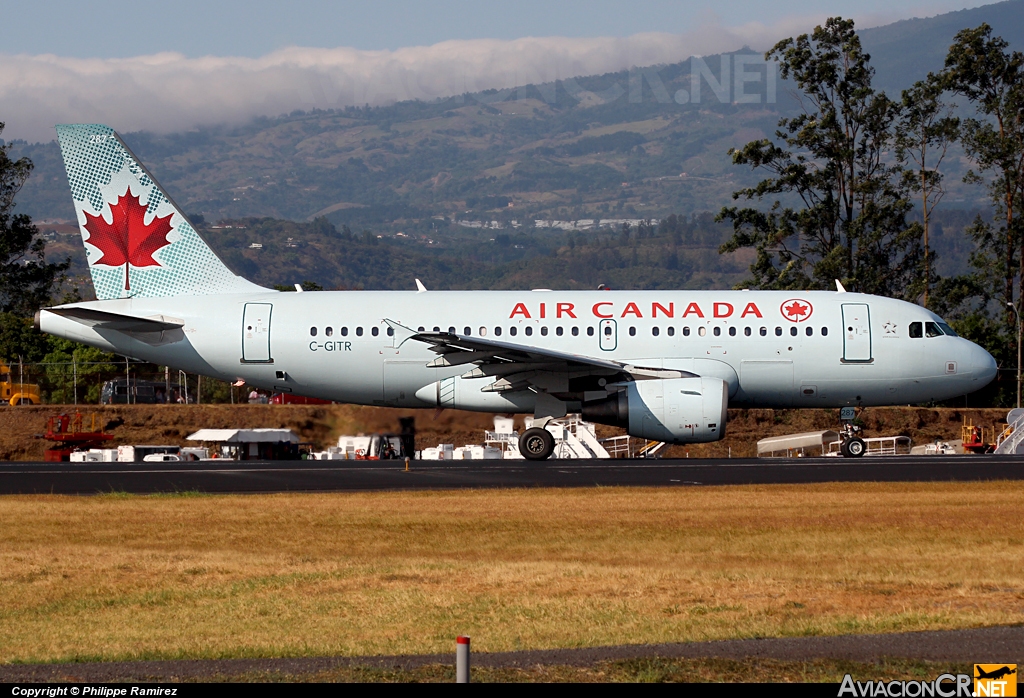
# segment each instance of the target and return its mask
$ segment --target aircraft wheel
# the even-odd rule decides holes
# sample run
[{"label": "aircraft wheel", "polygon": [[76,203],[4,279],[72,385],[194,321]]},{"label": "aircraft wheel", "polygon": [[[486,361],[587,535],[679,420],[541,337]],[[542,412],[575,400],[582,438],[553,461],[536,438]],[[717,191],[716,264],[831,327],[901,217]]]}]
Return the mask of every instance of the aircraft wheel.
[{"label": "aircraft wheel", "polygon": [[519,449],[524,458],[531,460],[546,460],[553,452],[555,445],[554,436],[545,429],[536,427],[526,430],[519,440]]},{"label": "aircraft wheel", "polygon": [[850,452],[849,454],[848,448],[849,440],[842,440],[840,447],[840,453],[842,457],[846,458],[850,457]]},{"label": "aircraft wheel", "polygon": [[848,457],[858,458],[863,456],[866,450],[866,444],[862,438],[854,437],[848,440],[846,448]]}]

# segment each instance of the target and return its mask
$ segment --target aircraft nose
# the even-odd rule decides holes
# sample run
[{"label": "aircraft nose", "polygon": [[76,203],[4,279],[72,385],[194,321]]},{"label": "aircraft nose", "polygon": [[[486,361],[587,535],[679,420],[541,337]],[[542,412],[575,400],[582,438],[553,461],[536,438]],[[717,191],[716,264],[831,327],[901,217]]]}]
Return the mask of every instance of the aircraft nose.
[{"label": "aircraft nose", "polygon": [[997,367],[995,359],[983,348],[971,342],[968,352],[968,364],[971,370],[973,380],[978,389],[988,384],[996,377],[997,371]]}]

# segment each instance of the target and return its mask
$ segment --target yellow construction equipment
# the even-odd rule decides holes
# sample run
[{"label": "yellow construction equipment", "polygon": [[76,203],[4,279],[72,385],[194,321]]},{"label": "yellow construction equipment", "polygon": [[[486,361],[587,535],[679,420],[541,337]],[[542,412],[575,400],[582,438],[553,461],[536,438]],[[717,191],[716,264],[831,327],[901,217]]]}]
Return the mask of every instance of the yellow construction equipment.
[{"label": "yellow construction equipment", "polygon": [[21,404],[37,405],[42,403],[39,385],[23,382],[18,374],[12,374],[12,370],[4,360],[0,358],[0,400],[13,406]]}]

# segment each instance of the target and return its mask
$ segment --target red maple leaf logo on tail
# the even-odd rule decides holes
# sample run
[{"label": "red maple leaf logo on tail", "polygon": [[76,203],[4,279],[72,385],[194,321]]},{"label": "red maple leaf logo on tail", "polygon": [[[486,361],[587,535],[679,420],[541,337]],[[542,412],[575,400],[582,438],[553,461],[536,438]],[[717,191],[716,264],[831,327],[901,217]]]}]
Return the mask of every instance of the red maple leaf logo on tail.
[{"label": "red maple leaf logo on tail", "polygon": [[141,267],[162,266],[152,257],[155,252],[170,243],[165,236],[173,229],[169,222],[173,214],[160,218],[155,216],[148,225],[144,221],[148,207],[141,205],[140,197],[134,196],[127,190],[119,197],[116,203],[109,204],[113,222],[108,223],[100,216],[94,216],[86,212],[85,228],[90,234],[86,241],[100,249],[103,256],[92,264],[116,267],[125,266],[125,290],[129,290],[129,266]]}]

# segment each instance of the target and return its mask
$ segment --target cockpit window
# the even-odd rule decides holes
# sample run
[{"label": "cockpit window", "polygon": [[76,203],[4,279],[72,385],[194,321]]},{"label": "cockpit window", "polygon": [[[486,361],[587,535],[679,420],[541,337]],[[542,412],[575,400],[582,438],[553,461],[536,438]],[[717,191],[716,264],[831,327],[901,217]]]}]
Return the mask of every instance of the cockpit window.
[{"label": "cockpit window", "polygon": [[947,324],[939,321],[938,325],[944,334],[949,336],[956,337],[958,336],[956,332]]},{"label": "cockpit window", "polygon": [[909,338],[920,338],[923,336],[922,329],[922,322],[911,322],[909,328]]},{"label": "cockpit window", "polygon": [[928,338],[942,336],[943,333],[936,322],[925,322],[925,333]]}]

